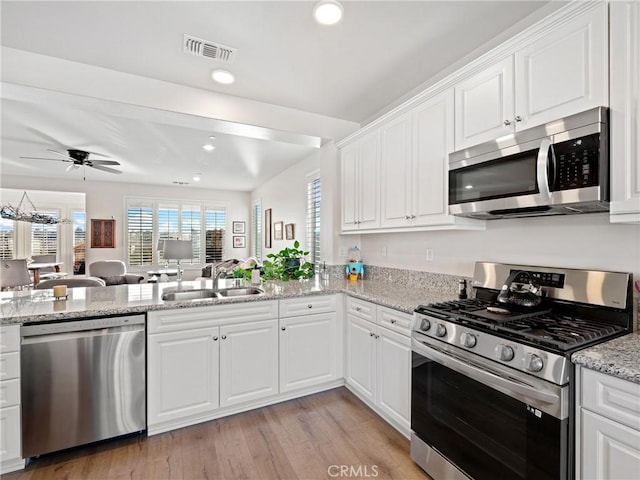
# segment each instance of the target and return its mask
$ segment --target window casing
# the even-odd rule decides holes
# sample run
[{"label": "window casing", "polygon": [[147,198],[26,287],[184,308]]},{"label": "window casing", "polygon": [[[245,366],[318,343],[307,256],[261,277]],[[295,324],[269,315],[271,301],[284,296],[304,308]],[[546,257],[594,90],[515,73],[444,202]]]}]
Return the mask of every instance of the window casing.
[{"label": "window casing", "polygon": [[262,261],[262,212],[261,203],[257,202],[254,205],[252,217],[253,232],[252,239],[252,255],[258,260]]},{"label": "window casing", "polygon": [[5,259],[11,259],[14,257],[15,247],[15,233],[14,229],[16,221],[7,219],[0,218],[0,258]]},{"label": "window casing", "polygon": [[72,213],[73,235],[73,270],[74,274],[85,274],[86,242],[86,213],[83,211],[75,211]]}]

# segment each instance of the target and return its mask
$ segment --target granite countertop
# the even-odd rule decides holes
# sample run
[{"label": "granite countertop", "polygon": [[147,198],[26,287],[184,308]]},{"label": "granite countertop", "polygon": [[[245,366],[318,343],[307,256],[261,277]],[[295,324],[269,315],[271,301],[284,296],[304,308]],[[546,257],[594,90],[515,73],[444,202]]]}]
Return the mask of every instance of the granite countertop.
[{"label": "granite countertop", "polygon": [[584,367],[629,381],[640,384],[640,334],[635,332],[577,352],[572,355],[571,359],[574,363]]},{"label": "granite countertop", "polygon": [[311,295],[343,293],[411,314],[418,304],[452,299],[451,293],[436,292],[427,288],[410,288],[385,282],[365,280],[354,284],[344,280],[321,281],[317,279],[303,281],[277,282],[270,281],[261,285],[266,294],[258,296],[217,299],[205,299],[194,301],[165,301],[161,299],[163,292],[170,290],[212,288],[211,280],[178,283],[174,282],[150,284],[122,285],[103,287],[77,288],[69,289],[67,300],[56,300],[53,296],[52,290],[36,290],[17,292],[0,292],[0,324],[20,324],[39,321],[97,317],[101,316],[138,313],[155,310],[183,308],[194,308],[210,305],[270,300]]}]

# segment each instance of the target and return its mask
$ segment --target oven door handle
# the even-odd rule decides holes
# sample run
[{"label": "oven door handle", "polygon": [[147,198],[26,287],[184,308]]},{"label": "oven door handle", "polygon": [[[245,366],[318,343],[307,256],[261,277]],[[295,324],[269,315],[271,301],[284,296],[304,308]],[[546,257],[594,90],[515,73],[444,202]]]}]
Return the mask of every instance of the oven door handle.
[{"label": "oven door handle", "polygon": [[510,396],[520,399],[526,398],[553,405],[560,402],[560,397],[555,394],[539,390],[532,386],[524,383],[512,378],[506,378],[495,372],[489,370],[484,367],[469,362],[452,355],[448,352],[443,352],[433,346],[414,339],[413,346],[414,351],[446,367],[498,390]]}]

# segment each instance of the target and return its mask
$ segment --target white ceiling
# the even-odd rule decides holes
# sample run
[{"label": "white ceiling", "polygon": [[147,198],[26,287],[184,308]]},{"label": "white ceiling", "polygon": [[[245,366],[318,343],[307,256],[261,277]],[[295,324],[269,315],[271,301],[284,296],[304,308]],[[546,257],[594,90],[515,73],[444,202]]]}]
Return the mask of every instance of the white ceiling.
[{"label": "white ceiling", "polygon": [[[337,119],[361,123],[541,7],[548,2],[510,1],[343,1],[345,16],[340,24],[329,28],[315,24],[311,17],[314,1],[204,1],[188,2],[148,1],[15,2],[1,1],[1,46],[133,75],[315,114],[319,124]],[[19,159],[20,156],[48,157],[47,149],[79,148],[105,153],[121,163],[122,176],[95,171],[87,172],[87,179],[167,184],[173,181],[190,181],[194,173],[204,174],[200,186],[249,191],[316,150],[313,135],[287,137],[286,132],[277,132],[278,142],[265,138],[274,136],[224,130],[206,118],[189,119],[180,114],[168,119],[148,111],[143,115],[118,113],[106,103],[91,103],[91,108],[44,95],[37,101],[2,94],[2,173],[9,174],[60,177],[75,175],[81,178],[82,172],[65,172],[66,163]],[[225,67],[236,73],[236,83],[230,86],[214,85],[209,76],[213,68],[225,66],[219,62],[182,53],[182,42],[184,33],[239,49],[234,63]],[[217,149],[209,154],[201,149],[201,144],[214,132]],[[2,79],[10,78],[15,64],[3,64]],[[38,86],[57,90],[46,85],[46,69]],[[258,119],[253,124],[269,128],[269,122]]]}]

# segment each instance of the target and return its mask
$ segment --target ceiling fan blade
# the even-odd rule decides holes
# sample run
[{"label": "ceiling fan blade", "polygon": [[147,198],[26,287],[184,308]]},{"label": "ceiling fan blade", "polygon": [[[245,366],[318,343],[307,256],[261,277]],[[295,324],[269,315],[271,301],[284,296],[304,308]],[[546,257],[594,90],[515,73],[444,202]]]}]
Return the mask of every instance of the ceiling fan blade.
[{"label": "ceiling fan blade", "polygon": [[111,173],[119,174],[123,173],[122,172],[111,168],[99,165],[88,165],[91,167],[95,169],[100,170]]},{"label": "ceiling fan blade", "polygon": [[39,157],[24,157],[22,156],[18,158],[25,159],[31,159],[44,160],[53,161],[72,162],[73,164],[73,160],[71,159],[55,159]]},{"label": "ceiling fan blade", "polygon": [[120,163],[116,161],[112,160],[99,160],[91,159],[93,160],[89,160],[86,162],[89,166],[102,165],[120,165]]},{"label": "ceiling fan blade", "polygon": [[73,161],[73,160],[68,154],[64,154],[57,151],[51,149],[47,149],[47,151],[48,151],[55,154],[63,157],[71,161]]},{"label": "ceiling fan blade", "polygon": [[71,163],[66,169],[67,172],[77,170],[79,167],[80,166],[74,163]]}]

